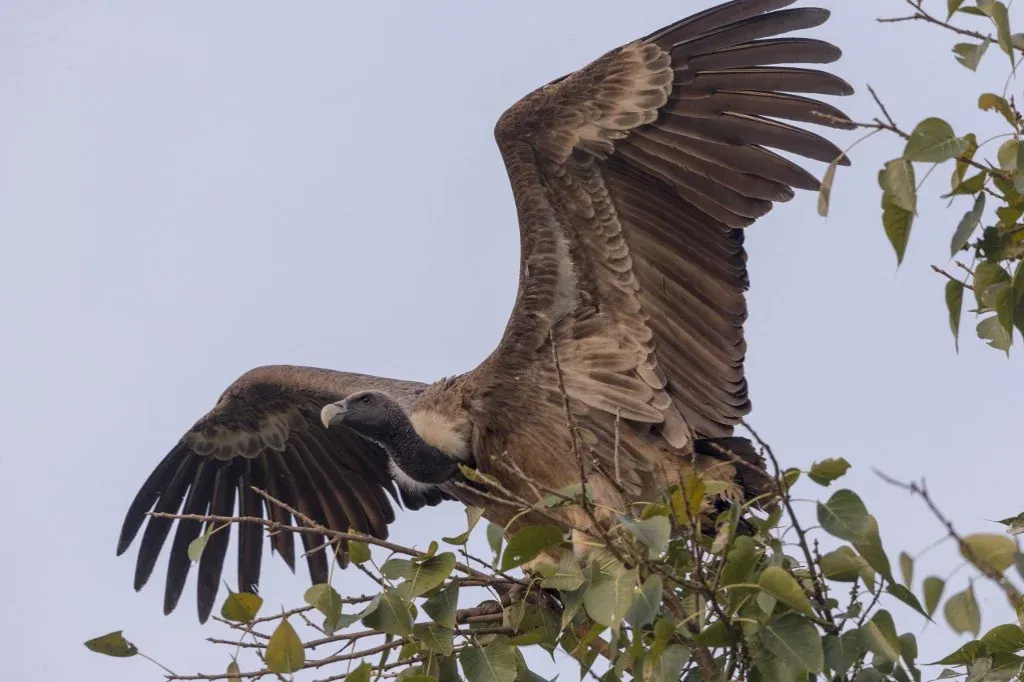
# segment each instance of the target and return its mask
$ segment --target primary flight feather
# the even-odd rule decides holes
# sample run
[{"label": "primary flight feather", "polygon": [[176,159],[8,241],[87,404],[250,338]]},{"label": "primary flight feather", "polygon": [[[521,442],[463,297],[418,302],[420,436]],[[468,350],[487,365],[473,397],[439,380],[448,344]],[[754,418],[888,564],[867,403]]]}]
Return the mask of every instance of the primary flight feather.
[{"label": "primary flight feather", "polygon": [[[136,590],[147,582],[174,523],[164,601],[165,613],[175,609],[190,569],[187,546],[205,530],[199,521],[147,518],[146,512],[259,516],[290,525],[294,519],[250,490],[254,485],[333,530],[355,529],[384,539],[394,518],[392,499],[413,510],[452,498],[484,508],[487,519],[505,526],[518,511],[453,483],[463,462],[526,495],[528,480],[554,490],[579,481],[578,467],[565,414],[565,400],[588,460],[588,480],[599,507],[626,510],[634,503],[653,500],[681,475],[694,469],[718,482],[721,503],[759,495],[768,486],[761,459],[744,439],[732,438],[733,427],[750,408],[744,371],[747,273],[743,230],[798,189],[817,190],[816,177],[770,148],[828,163],[842,154],[829,140],[785,121],[852,128],[844,113],[805,94],[851,95],[849,84],[828,72],[779,64],[828,63],[840,58],[840,49],[819,40],[778,36],[824,23],[827,10],[789,7],[794,0],[733,0],[690,17],[622,47],[526,96],[501,116],[494,131],[514,194],[521,232],[521,261],[517,299],[501,341],[491,355],[472,371],[430,385],[313,368],[276,365],[254,369],[240,377],[155,468],[128,509],[117,548],[120,555],[143,530],[135,574]],[[218,589],[231,529],[214,532],[198,562],[199,619],[209,617]],[[238,527],[238,590],[255,591],[260,578],[263,528],[244,524]],[[586,541],[590,520],[572,508],[559,511],[576,540]],[[294,569],[294,535],[276,532],[269,544]],[[327,581],[327,557],[323,551],[306,555],[311,581]],[[304,532],[300,540],[308,551],[324,540]],[[527,514],[511,527],[536,522]]]}]

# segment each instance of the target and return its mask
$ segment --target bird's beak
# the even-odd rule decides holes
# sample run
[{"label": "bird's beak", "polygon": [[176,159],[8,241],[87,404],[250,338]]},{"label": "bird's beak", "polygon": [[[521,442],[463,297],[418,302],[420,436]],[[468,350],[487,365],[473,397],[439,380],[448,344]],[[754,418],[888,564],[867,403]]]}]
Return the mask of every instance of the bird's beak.
[{"label": "bird's beak", "polygon": [[329,429],[333,426],[342,422],[347,412],[347,408],[338,403],[332,403],[323,407],[321,411],[321,420],[325,427]]}]

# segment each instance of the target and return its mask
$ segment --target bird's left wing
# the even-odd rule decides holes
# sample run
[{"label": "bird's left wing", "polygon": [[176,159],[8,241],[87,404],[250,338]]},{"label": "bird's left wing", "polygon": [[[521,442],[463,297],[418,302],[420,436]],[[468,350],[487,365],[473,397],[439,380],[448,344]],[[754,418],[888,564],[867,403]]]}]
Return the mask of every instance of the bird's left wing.
[{"label": "bird's left wing", "polygon": [[[188,430],[143,483],[126,514],[116,551],[123,554],[146,523],[137,559],[134,587],[138,590],[148,581],[174,521],[168,518],[147,517],[149,511],[171,514],[259,517],[285,525],[303,525],[286,511],[257,495],[251,488],[257,487],[330,529],[345,532],[351,528],[384,539],[395,516],[387,495],[398,496],[387,466],[387,455],[379,447],[343,427],[326,430],[320,420],[321,407],[361,390],[384,390],[407,409],[423,388],[423,384],[308,367],[270,366],[250,370],[227,388],[214,407]],[[197,596],[200,621],[205,621],[213,608],[232,527],[206,523],[207,532],[216,527],[199,558]],[[179,519],[170,551],[164,601],[165,614],[177,605],[192,563],[188,555],[189,544],[203,533],[203,522]],[[253,592],[259,582],[264,528],[253,523],[241,523],[238,530],[238,590]],[[300,533],[313,583],[326,582],[328,575],[327,551],[312,551],[325,541],[320,535]],[[439,490],[399,490],[406,507],[415,509],[439,503],[444,496]],[[295,559],[293,533],[284,530],[271,535],[271,545],[294,571]]]}]

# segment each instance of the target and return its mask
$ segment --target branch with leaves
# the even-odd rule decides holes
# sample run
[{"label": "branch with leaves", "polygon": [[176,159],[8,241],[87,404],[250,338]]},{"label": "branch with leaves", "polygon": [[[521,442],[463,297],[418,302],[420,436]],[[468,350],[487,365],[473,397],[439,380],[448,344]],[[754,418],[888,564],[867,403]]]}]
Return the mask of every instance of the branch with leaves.
[{"label": "branch with leaves", "polygon": [[[873,89],[868,88],[882,115],[869,122],[854,122],[855,126],[869,131],[868,136],[882,131],[900,137],[904,146],[901,155],[885,163],[877,177],[882,190],[882,225],[901,265],[907,249],[923,184],[938,166],[953,162],[949,191],[941,194],[942,199],[972,198],[972,204],[955,226],[950,240],[950,259],[962,253],[971,255],[972,267],[961,266],[962,274],[956,277],[938,264],[930,267],[946,279],[945,296],[951,329],[957,349],[966,289],[972,292],[975,306],[968,309],[978,315],[977,335],[993,347],[1009,353],[1016,330],[1024,335],[1024,222],[1024,146],[1020,141],[1024,123],[1013,96],[1007,94],[1024,54],[1024,34],[1011,34],[1007,6],[996,0],[978,0],[977,4],[948,0],[948,18],[941,20],[924,8],[922,0],[904,0],[914,10],[910,16],[878,19],[886,24],[917,20],[960,36],[968,36],[979,42],[955,44],[952,49],[957,63],[974,72],[991,44],[996,44],[1009,58],[1011,72],[1000,93],[982,92],[977,99],[979,108],[999,115],[1006,128],[987,137],[971,132],[958,136],[946,121],[934,115],[923,120],[909,132],[899,126]],[[842,155],[828,167],[819,196],[819,214],[827,216],[836,167]],[[995,36],[952,23],[973,17],[990,23],[997,31]],[[999,141],[994,160],[983,156],[986,146]],[[914,164],[929,165],[924,177],[918,182]]]},{"label": "branch with leaves", "polygon": [[[192,519],[215,523],[261,523],[270,532],[317,532],[335,543],[347,540],[353,567],[369,572],[381,586],[380,593],[345,597],[329,584],[314,585],[303,595],[306,605],[274,615],[260,615],[263,603],[258,595],[232,592],[224,602],[219,619],[235,636],[208,639],[233,651],[223,673],[177,674],[164,667],[165,677],[176,680],[250,680],[308,673],[318,682],[391,678],[414,682],[532,682],[543,678],[528,669],[521,650],[533,646],[576,660],[582,673],[607,682],[629,678],[648,681],[750,679],[897,680],[921,679],[915,635],[900,631],[886,605],[899,601],[931,620],[940,604],[947,581],[929,575],[914,593],[914,558],[903,552],[898,559],[903,581],[897,581],[876,521],[855,492],[842,488],[816,505],[817,527],[807,528],[797,514],[801,500],[792,494],[802,477],[828,488],[851,467],[842,459],[821,460],[805,472],[780,468],[773,449],[752,429],[751,434],[775,466],[778,503],[758,512],[754,504],[734,505],[708,528],[706,510],[716,484],[691,473],[634,518],[620,512],[604,536],[613,546],[596,546],[582,563],[572,552],[567,534],[556,525],[526,526],[504,541],[504,529],[489,525],[486,533],[494,556],[471,568],[465,546],[481,518],[479,510],[468,509],[466,532],[444,540],[454,551],[441,551],[437,541],[424,551],[352,533],[337,533],[300,516],[301,527],[278,530],[260,518],[203,516]],[[939,510],[923,485],[893,482],[923,499],[982,579],[996,583],[1016,609],[1022,591],[1006,574],[1013,565],[1024,571],[1024,563],[1010,535],[990,533],[960,536]],[[1005,672],[1024,663],[1024,633],[1017,624],[1003,624],[940,660],[948,677],[984,668]],[[944,616],[955,631],[980,634],[980,610],[972,584],[945,600]],[[548,492],[535,483],[538,500],[522,500],[524,511],[544,508],[553,515],[583,501],[589,493],[585,480],[569,489]],[[86,642],[91,649],[117,657],[140,653],[118,632]],[[849,591],[843,604],[830,595]],[[243,673],[240,659],[255,658]],[[459,603],[483,595],[473,607]],[[1012,533],[1024,529],[1009,518]],[[795,546],[803,561],[788,554]]]}]

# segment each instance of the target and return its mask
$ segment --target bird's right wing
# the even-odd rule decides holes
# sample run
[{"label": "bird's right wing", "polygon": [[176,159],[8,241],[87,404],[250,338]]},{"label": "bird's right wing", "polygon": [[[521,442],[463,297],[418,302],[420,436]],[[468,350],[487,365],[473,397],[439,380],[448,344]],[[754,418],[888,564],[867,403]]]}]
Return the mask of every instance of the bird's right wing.
[{"label": "bird's right wing", "polygon": [[810,173],[768,147],[828,163],[842,154],[832,142],[789,121],[849,129],[855,127],[841,111],[804,94],[847,95],[853,90],[844,80],[824,71],[780,65],[833,62],[841,51],[830,43],[785,35],[822,24],[830,13],[818,8],[786,8],[795,0],[733,0],[696,14],[610,52],[590,64],[527,95],[502,115],[494,131],[509,175],[519,215],[522,260],[517,301],[498,348],[473,376],[482,413],[515,425],[523,416],[502,406],[528,405],[545,391],[549,402],[559,403],[548,338],[553,333],[565,368],[569,396],[606,415],[658,426],[668,444],[682,448],[695,437],[726,437],[750,407],[744,370],[747,273],[743,229],[800,189],[818,190],[819,183]]},{"label": "bird's right wing", "polygon": [[[287,525],[302,525],[284,510],[265,501],[250,488],[258,488],[329,528],[340,531],[355,530],[384,539],[395,516],[387,494],[397,498],[396,487],[387,469],[387,455],[379,447],[344,428],[325,429],[320,420],[321,407],[360,390],[384,390],[407,408],[425,384],[306,367],[268,366],[245,373],[226,390],[215,406],[186,433],[146,479],[126,514],[116,551],[123,554],[146,522],[136,565],[135,588],[140,589],[148,581],[174,520],[146,516],[149,511],[200,515],[260,517]],[[199,561],[197,597],[200,621],[206,621],[216,597],[230,534],[230,525],[211,534]],[[164,603],[165,614],[175,609],[191,566],[187,546],[204,531],[202,521],[178,520],[170,553]],[[238,559],[238,590],[253,592],[259,582],[264,528],[256,523],[239,524]],[[307,553],[325,542],[322,536],[300,533],[313,583],[327,582],[328,554],[323,550]],[[444,497],[439,490],[411,491],[398,487],[405,506],[414,509],[439,503]],[[272,534],[271,545],[294,571],[295,549],[291,531]]]}]

